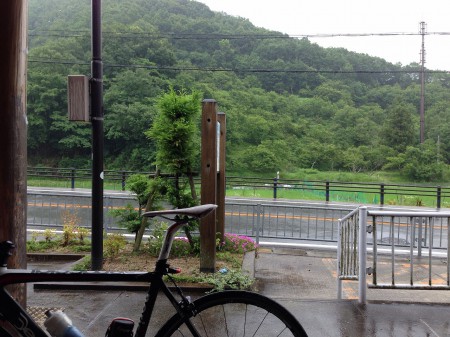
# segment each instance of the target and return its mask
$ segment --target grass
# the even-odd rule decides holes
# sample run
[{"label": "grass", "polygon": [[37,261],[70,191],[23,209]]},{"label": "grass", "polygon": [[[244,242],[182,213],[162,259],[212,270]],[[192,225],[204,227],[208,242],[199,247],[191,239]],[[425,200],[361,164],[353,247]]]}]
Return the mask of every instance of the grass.
[{"label": "grass", "polygon": [[[28,186],[37,187],[63,188],[71,188],[71,179],[48,179],[44,178],[28,177],[27,182]],[[104,180],[104,189],[109,190],[121,190],[122,186],[120,181],[112,181]],[[75,188],[83,188],[90,189],[92,185],[92,181],[89,179],[77,179],[75,182]]]}]

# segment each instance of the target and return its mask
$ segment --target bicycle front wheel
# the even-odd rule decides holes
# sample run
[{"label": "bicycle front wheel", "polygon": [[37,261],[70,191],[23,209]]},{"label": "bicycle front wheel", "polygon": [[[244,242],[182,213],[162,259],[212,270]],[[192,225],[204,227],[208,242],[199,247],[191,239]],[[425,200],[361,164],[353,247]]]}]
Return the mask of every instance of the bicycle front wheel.
[{"label": "bicycle front wheel", "polygon": [[292,336],[299,337],[307,337],[306,333],[300,324],[290,312],[278,303],[264,296],[255,293],[244,291],[225,291],[208,295],[194,301],[196,314],[190,313],[184,316],[176,314],[161,328],[156,337],[182,336],[207,337],[251,336],[258,337],[288,337]]}]

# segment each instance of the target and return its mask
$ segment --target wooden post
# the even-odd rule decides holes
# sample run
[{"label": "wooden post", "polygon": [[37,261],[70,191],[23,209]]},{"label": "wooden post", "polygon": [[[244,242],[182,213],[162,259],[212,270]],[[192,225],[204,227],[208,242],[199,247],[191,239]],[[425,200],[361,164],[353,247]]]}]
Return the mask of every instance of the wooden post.
[{"label": "wooden post", "polygon": [[218,147],[219,151],[219,167],[217,177],[217,185],[216,202],[218,206],[216,210],[217,222],[217,231],[220,242],[224,242],[225,226],[225,202],[226,180],[225,166],[226,152],[226,116],[224,112],[218,112],[217,119],[220,124],[220,136],[219,141],[220,143]]},{"label": "wooden post", "polygon": [[[1,48],[0,57],[0,143],[2,147],[2,157],[0,161],[0,191],[1,195],[0,210],[0,241],[11,240],[16,244],[16,249],[8,264],[9,268],[26,268],[26,240],[27,200],[27,181],[26,177],[27,161],[27,127],[26,104],[27,24],[27,11],[28,5],[26,0],[19,0],[15,1],[0,1],[0,44]],[[26,288],[22,285],[16,285],[9,289],[13,297],[17,299],[22,305],[26,305]]]},{"label": "wooden post", "polygon": [[[217,159],[216,155],[217,149],[217,101],[210,99],[203,101],[202,105],[201,156],[201,204],[216,204],[217,178]],[[201,219],[200,224],[200,272],[215,272],[216,218],[216,211]]]}]

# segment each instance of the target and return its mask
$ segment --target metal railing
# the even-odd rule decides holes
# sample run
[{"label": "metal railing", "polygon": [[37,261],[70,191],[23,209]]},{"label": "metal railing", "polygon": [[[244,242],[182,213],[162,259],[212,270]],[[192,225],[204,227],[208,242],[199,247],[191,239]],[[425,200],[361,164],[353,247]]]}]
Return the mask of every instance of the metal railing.
[{"label": "metal railing", "polygon": [[[342,280],[358,280],[359,302],[366,303],[367,288],[393,289],[450,290],[450,267],[448,263],[449,257],[449,233],[448,228],[450,216],[450,212],[436,211],[414,211],[370,210],[366,207],[360,207],[339,221],[340,237],[338,244],[338,298],[342,297]],[[367,274],[372,274],[371,282],[367,287]],[[443,264],[439,258],[444,258],[447,262]],[[367,246],[371,246],[372,254],[367,253],[371,250]],[[368,269],[365,264],[372,264]]]},{"label": "metal railing", "polygon": [[[27,226],[37,228],[62,228],[65,222],[71,221],[82,227],[91,228],[91,193],[75,192],[66,193],[51,191],[47,192],[39,191],[29,191],[27,193],[28,204],[27,211]],[[137,208],[137,203],[135,199],[132,195],[118,195],[104,194],[104,229],[106,232],[115,231],[124,231],[117,224],[115,218],[111,215],[110,210],[124,207],[125,205],[130,204]]]},{"label": "metal railing", "polygon": [[[396,204],[408,204],[412,206],[423,206],[423,197],[427,199],[427,206],[439,208],[444,207],[445,203],[449,203],[450,195],[450,187],[431,185],[420,185],[373,183],[346,182],[292,179],[247,177],[226,176],[226,190],[270,190],[274,199],[283,197],[282,192],[306,193],[315,200],[353,202],[363,204],[376,204],[383,205],[388,204],[388,197],[394,197]],[[49,180],[60,182],[61,187],[72,188],[78,187],[85,188],[89,187],[91,182],[91,169],[37,167],[27,167],[27,173],[30,178],[35,178],[35,184],[39,183],[39,179],[44,180],[46,185]],[[126,181],[129,176],[135,174],[143,174],[151,176],[155,172],[121,171],[105,170],[104,175],[105,184],[109,183],[114,189],[126,190]],[[196,178],[196,183],[199,183],[199,178]]]},{"label": "metal railing", "polygon": [[[338,206],[301,203],[261,203],[249,201],[242,201],[238,202],[226,200],[226,224],[225,228],[227,232],[254,237],[258,244],[261,239],[301,240],[337,242],[337,219],[348,213],[350,209],[346,206]],[[53,191],[47,192],[28,190],[28,210],[27,223],[29,227],[44,228],[50,227],[57,228],[62,228],[64,223],[68,216],[72,216],[84,227],[91,228],[91,193],[79,191],[71,191],[64,193]],[[127,203],[137,207],[137,203],[132,195],[116,194],[104,194],[104,225],[105,231],[124,231],[117,224],[116,219],[110,214],[110,210],[124,207]]]},{"label": "metal railing", "polygon": [[[61,168],[41,167],[27,167],[27,173],[28,177],[39,179],[43,181],[44,186],[49,184],[49,180],[55,182],[59,187],[72,188],[72,189],[79,188],[87,188],[91,186],[92,174],[92,169]],[[104,178],[105,184],[110,184],[112,189],[126,191],[126,181],[131,175],[138,174],[151,175],[155,172],[128,171],[128,170],[117,171],[111,170],[104,170]],[[37,179],[34,184],[38,184]]]},{"label": "metal railing", "polygon": [[342,286],[343,280],[358,280],[359,270],[358,240],[359,230],[359,207],[342,218],[338,220],[338,233],[337,256],[337,295],[338,299],[342,299]]},{"label": "metal railing", "polygon": [[303,203],[263,203],[239,202],[241,203],[226,201],[226,223],[225,227],[228,232],[254,237],[257,243],[262,239],[295,240],[299,240],[337,242],[338,230],[337,221],[340,217],[349,212],[348,206],[327,205],[323,205]]}]

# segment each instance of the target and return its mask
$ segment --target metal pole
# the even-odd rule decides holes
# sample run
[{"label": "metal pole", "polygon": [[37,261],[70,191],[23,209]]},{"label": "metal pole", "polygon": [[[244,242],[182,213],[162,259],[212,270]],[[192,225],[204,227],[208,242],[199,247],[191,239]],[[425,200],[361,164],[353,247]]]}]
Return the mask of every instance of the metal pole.
[{"label": "metal pole", "polygon": [[338,222],[338,234],[337,255],[337,299],[341,301],[343,293],[342,288],[342,281],[340,277],[341,275],[341,271],[342,255],[341,257],[342,251],[342,247],[341,247],[343,243],[347,243],[346,241],[342,240],[342,229],[343,223],[341,219],[339,219]]},{"label": "metal pole", "polygon": [[103,159],[103,141],[104,137],[103,124],[103,100],[102,93],[103,89],[102,76],[103,78],[102,55],[101,6],[101,0],[92,0],[92,59],[91,68],[92,72],[91,85],[91,112],[92,134],[92,250],[91,254],[92,264],[92,270],[101,270],[103,257]]},{"label": "metal pole", "polygon": [[360,212],[359,217],[359,238],[358,242],[359,268],[359,273],[358,277],[359,283],[358,282],[359,292],[359,303],[364,304],[366,303],[366,291],[367,287],[366,274],[366,239],[367,231],[366,233],[367,219],[367,207],[361,207],[359,211]]},{"label": "metal pole", "polygon": [[75,189],[75,168],[71,168],[71,189]]},{"label": "metal pole", "polygon": [[256,207],[257,207],[257,216],[256,229],[256,233],[255,240],[257,245],[259,245],[260,236],[261,220],[261,204],[258,203]]},{"label": "metal pole", "polygon": [[276,176],[274,179],[273,177],[273,198],[276,199],[277,199],[277,188],[278,180]]},{"label": "metal pole", "polygon": [[424,22],[420,22],[420,33],[422,37],[421,60],[421,69],[420,73],[421,83],[420,106],[420,143],[422,144],[424,141],[425,119],[424,97],[425,93],[425,46],[424,37],[426,33],[426,23]]},{"label": "metal pole", "polygon": [[441,186],[438,186],[437,189],[437,201],[436,206],[439,210],[441,207],[441,202],[442,190]]}]

